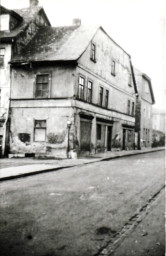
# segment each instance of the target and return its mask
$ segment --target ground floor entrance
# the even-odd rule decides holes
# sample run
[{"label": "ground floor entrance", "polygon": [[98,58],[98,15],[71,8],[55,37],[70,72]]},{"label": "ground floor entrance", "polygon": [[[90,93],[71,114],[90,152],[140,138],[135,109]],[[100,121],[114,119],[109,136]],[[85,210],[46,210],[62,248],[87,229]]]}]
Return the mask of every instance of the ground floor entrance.
[{"label": "ground floor entrance", "polygon": [[134,128],[126,126],[123,126],[122,135],[123,133],[122,138],[122,150],[129,150],[134,149],[135,141],[135,137]]},{"label": "ground floor entrance", "polygon": [[112,138],[112,126],[108,126],[107,131],[107,151],[111,151],[111,146],[112,142],[111,144]]},{"label": "ground floor entrance", "polygon": [[82,152],[86,151],[90,151],[91,149],[91,134],[92,124],[91,120],[85,119],[86,118],[82,119],[81,117],[80,122],[80,149]]}]

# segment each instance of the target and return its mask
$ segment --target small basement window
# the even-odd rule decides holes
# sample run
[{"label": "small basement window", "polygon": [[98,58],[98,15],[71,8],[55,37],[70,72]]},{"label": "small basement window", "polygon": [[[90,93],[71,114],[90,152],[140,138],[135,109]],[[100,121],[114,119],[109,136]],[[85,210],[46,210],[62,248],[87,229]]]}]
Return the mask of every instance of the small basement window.
[{"label": "small basement window", "polygon": [[20,133],[18,134],[20,141],[21,141],[25,143],[30,142],[30,134],[26,133]]}]

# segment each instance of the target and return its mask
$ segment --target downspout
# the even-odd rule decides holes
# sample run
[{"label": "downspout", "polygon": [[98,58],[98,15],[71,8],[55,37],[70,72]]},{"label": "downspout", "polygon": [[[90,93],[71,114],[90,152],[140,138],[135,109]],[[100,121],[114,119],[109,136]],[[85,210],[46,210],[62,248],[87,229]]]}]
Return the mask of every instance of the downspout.
[{"label": "downspout", "polygon": [[10,100],[9,98],[7,112],[6,119],[4,123],[3,129],[4,131],[3,136],[2,151],[2,156],[6,155],[5,154],[6,144],[6,136],[7,124],[9,116],[10,101]]},{"label": "downspout", "polygon": [[[139,103],[139,96],[137,88],[136,80],[135,77],[134,70],[131,59],[130,57],[130,63],[132,78],[134,86],[136,99],[136,108],[138,107]],[[141,140],[140,130],[140,126],[139,124],[139,129],[137,130],[138,134],[137,145],[137,147],[140,151],[141,147],[141,143],[140,139]],[[141,116],[139,115],[138,117],[136,112],[135,121],[135,125],[136,123],[136,118],[139,118],[139,121],[138,121],[140,125],[141,120]],[[137,109],[136,110],[137,112]]]},{"label": "downspout", "polygon": [[[2,156],[6,155],[5,154],[6,146],[6,140],[7,140],[6,136],[7,128],[7,124],[9,119],[10,111],[10,104],[11,94],[12,78],[12,73],[11,64],[10,67],[10,86],[9,90],[10,90],[8,103],[7,112],[6,119],[3,127],[4,129],[3,137],[2,150]],[[9,130],[10,132],[10,128],[9,126]],[[9,139],[8,137],[8,141],[9,143]]]}]

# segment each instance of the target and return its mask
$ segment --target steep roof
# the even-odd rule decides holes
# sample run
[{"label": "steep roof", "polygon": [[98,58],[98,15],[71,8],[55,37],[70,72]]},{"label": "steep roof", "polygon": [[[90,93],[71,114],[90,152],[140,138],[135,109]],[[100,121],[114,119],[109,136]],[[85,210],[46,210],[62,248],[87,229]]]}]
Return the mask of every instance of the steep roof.
[{"label": "steep roof", "polygon": [[12,59],[12,62],[19,62],[26,61],[24,62],[43,61],[60,61],[77,60],[80,56],[86,49],[96,32],[99,27],[93,26],[95,27],[79,26],[68,26],[66,27],[41,27],[35,36],[23,51]]},{"label": "steep roof", "polygon": [[148,81],[150,93],[151,93],[152,104],[156,103],[155,102],[155,100],[153,90],[151,81],[150,76],[149,78],[146,74],[135,68],[134,69],[136,80],[136,81],[138,92],[141,96],[142,94],[142,88],[140,87],[139,78],[139,77],[143,77],[144,78]]},{"label": "steep roof", "polygon": [[0,31],[0,40],[1,42],[5,41],[9,41],[12,39],[13,39],[19,35],[27,26],[32,20],[34,20],[37,14],[37,13],[42,12],[46,19],[48,23],[49,26],[50,24],[50,23],[42,7],[36,6],[32,8],[26,8],[10,10],[5,8],[1,6],[1,8],[5,9],[8,13],[18,18],[19,16],[21,19],[19,24],[14,30],[10,31]]}]

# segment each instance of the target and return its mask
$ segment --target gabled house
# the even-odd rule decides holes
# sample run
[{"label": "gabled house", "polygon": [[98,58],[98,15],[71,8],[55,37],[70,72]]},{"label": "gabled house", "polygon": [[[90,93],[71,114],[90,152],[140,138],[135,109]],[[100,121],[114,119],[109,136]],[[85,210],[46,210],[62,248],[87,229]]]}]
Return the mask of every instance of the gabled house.
[{"label": "gabled house", "polygon": [[140,149],[143,147],[151,147],[152,141],[152,106],[155,102],[152,85],[151,80],[147,75],[137,69],[134,69],[135,76],[138,92],[137,104],[136,111],[136,132],[138,132],[138,148]]},{"label": "gabled house", "polygon": [[10,147],[11,153],[20,153],[59,157],[69,157],[69,153],[76,151],[79,153],[87,152],[93,154],[97,152],[105,152],[118,148],[122,150],[134,148],[135,109],[136,96],[137,90],[130,55],[113,40],[109,36],[102,27],[94,27],[79,25],[77,21],[77,25],[66,27],[41,27],[29,44],[12,57],[11,64],[12,69],[11,104]]},{"label": "gabled house", "polygon": [[37,1],[30,1],[30,7],[22,9],[14,10],[10,10],[0,5],[0,141],[1,153],[3,154],[5,153],[5,149],[8,143],[8,125],[9,103],[11,82],[11,72],[9,63],[14,55],[19,53],[31,40],[37,32],[40,26],[50,26],[50,23],[42,7],[37,6]]}]

